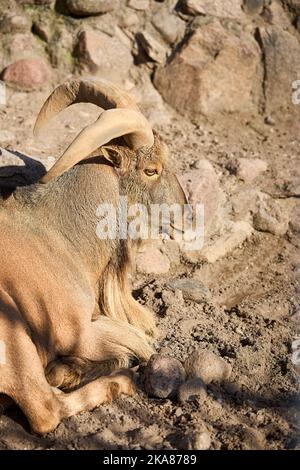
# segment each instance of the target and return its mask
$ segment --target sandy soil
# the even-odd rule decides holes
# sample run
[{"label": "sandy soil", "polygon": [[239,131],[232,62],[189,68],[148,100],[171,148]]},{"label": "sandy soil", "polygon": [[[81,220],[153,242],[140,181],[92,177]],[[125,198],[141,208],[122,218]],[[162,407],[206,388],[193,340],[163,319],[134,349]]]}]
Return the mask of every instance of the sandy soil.
[{"label": "sandy soil", "polygon": [[[231,382],[220,386],[210,386],[207,400],[183,404],[168,400],[150,399],[141,391],[133,398],[124,397],[114,403],[69,419],[59,425],[56,431],[42,438],[30,434],[25,420],[18,410],[10,410],[0,417],[0,449],[179,449],[184,447],[187,436],[205,424],[211,438],[211,449],[275,449],[300,448],[299,424],[300,416],[297,372],[291,362],[291,343],[300,332],[299,321],[299,283],[300,263],[299,248],[300,214],[295,211],[287,234],[282,237],[255,231],[251,238],[224,258],[212,264],[182,262],[178,268],[165,276],[138,277],[134,282],[135,296],[155,310],[163,338],[156,348],[182,360],[196,347],[203,347],[218,353],[232,365],[233,371]],[[258,120],[227,118],[218,123],[203,121],[191,124],[175,115],[171,126],[160,129],[169,143],[175,164],[182,173],[197,158],[206,158],[212,162],[220,177],[222,188],[228,196],[245,190],[248,186],[226,170],[227,156],[238,155],[242,151],[245,156],[260,158],[268,162],[268,171],[250,185],[270,194],[297,201],[300,192],[299,179],[299,139],[293,137],[297,130],[290,125],[285,127],[269,126]],[[47,92],[34,94],[10,93],[8,106],[0,111],[0,118],[2,138],[1,145],[35,157],[47,158],[58,154],[81,126],[97,115],[95,107],[78,105],[76,113],[66,112],[48,131],[44,141],[33,141],[31,130],[35,115]],[[176,299],[164,294],[169,279],[193,276],[202,281],[211,291],[213,300],[200,304]],[[3,130],[7,133],[3,140]]]}]

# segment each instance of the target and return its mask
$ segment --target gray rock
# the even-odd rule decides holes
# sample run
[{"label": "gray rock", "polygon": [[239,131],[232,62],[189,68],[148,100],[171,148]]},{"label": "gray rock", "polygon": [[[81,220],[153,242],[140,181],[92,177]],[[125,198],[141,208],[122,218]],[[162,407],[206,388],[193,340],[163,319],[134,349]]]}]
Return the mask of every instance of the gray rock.
[{"label": "gray rock", "polygon": [[249,14],[260,14],[264,8],[265,0],[244,0],[243,5],[244,11]]},{"label": "gray rock", "polygon": [[289,224],[291,214],[291,210],[292,206],[289,200],[276,200],[269,196],[265,194],[260,194],[258,204],[258,208],[256,212],[253,217],[253,225],[256,230],[271,233],[275,235],[282,236],[287,232]]},{"label": "gray rock", "polygon": [[283,30],[281,26],[270,25],[266,28],[259,28],[258,33],[258,38],[262,48],[265,73],[265,79],[263,84],[266,101],[265,106],[266,113],[279,120],[290,119],[292,115],[299,115],[300,107],[293,104],[292,97],[292,82],[297,79],[299,70],[298,65],[298,59],[300,55],[300,45],[298,40],[293,34]]},{"label": "gray rock", "polygon": [[181,4],[185,12],[192,15],[208,15],[215,16],[219,18],[227,18],[240,20],[244,18],[244,13],[241,7],[241,0],[233,0],[229,1],[219,0],[181,0]]},{"label": "gray rock", "polygon": [[178,41],[183,37],[185,30],[185,22],[178,17],[170,13],[167,8],[163,8],[158,11],[154,15],[152,19],[152,24],[161,35],[164,40],[170,45],[171,45]]},{"label": "gray rock", "polygon": [[106,13],[115,9],[118,7],[118,1],[116,0],[113,1],[109,0],[67,0],[66,5],[68,9],[73,15],[78,16],[87,16],[101,14]]},{"label": "gray rock", "polygon": [[196,279],[189,279],[184,278],[180,279],[176,279],[171,281],[166,285],[173,290],[177,290],[177,289],[181,290],[183,295],[184,299],[193,301],[197,303],[201,303],[206,302],[211,300],[211,294],[209,290],[200,280]]},{"label": "gray rock", "polygon": [[150,396],[161,398],[164,398],[176,396],[178,389],[185,379],[185,371],[181,363],[177,359],[167,356],[159,354],[153,354],[151,357],[143,373],[143,381],[146,393]]},{"label": "gray rock", "polygon": [[136,38],[139,43],[145,52],[149,57],[151,59],[155,62],[162,64],[164,63],[166,59],[167,51],[165,47],[155,38],[154,38],[152,34],[147,31],[141,31],[137,33]]},{"label": "gray rock", "polygon": [[128,5],[129,7],[138,11],[141,11],[148,10],[150,6],[149,1],[150,0],[129,0]]},{"label": "gray rock", "polygon": [[231,365],[223,359],[212,352],[204,349],[196,350],[186,359],[184,365],[187,377],[192,378],[198,377],[202,379],[205,384],[209,384],[212,382],[220,382],[228,380],[231,374],[232,370]]},{"label": "gray rock", "polygon": [[209,434],[207,430],[203,427],[204,428],[196,429],[192,432],[188,432],[186,436],[185,435],[180,445],[181,450],[182,449],[191,450],[207,450],[210,448],[211,444],[211,439]]}]

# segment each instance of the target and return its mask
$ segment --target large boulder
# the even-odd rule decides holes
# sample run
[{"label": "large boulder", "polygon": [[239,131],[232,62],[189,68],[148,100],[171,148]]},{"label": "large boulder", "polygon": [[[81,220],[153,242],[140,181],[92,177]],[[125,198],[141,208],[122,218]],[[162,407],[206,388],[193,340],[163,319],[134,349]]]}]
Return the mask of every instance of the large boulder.
[{"label": "large boulder", "polygon": [[240,38],[227,30],[217,21],[213,21],[196,30],[180,51],[176,53],[166,66],[158,68],[154,83],[168,103],[183,114],[196,115],[200,113],[207,115],[223,112],[229,112],[248,111],[253,109],[253,89],[256,84],[257,69],[260,63],[260,49],[254,38],[249,33],[244,33]]},{"label": "large boulder", "polygon": [[260,28],[258,32],[258,36],[263,52],[263,57],[265,70],[263,86],[265,97],[265,110],[267,114],[272,114],[281,118],[299,112],[299,106],[293,105],[292,98],[292,82],[299,79],[299,68],[300,46],[298,39],[293,35],[277,26],[270,26],[266,28]]}]

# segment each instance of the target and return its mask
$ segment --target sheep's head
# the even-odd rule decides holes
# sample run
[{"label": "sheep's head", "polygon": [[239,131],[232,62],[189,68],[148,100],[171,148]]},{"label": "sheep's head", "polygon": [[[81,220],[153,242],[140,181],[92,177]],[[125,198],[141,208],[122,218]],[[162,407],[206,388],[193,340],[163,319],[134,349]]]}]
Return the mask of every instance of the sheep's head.
[{"label": "sheep's head", "polygon": [[120,177],[120,193],[127,197],[129,203],[144,203],[148,208],[152,204],[176,204],[182,206],[187,203],[184,193],[173,170],[169,167],[167,146],[159,136],[153,132],[149,123],[139,110],[132,97],[119,88],[105,81],[90,80],[73,80],[58,87],[50,96],[42,108],[37,119],[35,127],[35,134],[51,118],[63,109],[72,104],[82,102],[89,102],[98,105],[105,110],[94,123],[83,129],[56,163],[42,179],[40,183],[46,183],[56,178],[79,162],[90,157],[97,149],[115,168]]},{"label": "sheep's head", "polygon": [[129,203],[133,204],[138,203],[142,203],[149,207],[152,204],[178,204],[183,206],[187,201],[184,193],[173,170],[170,166],[168,155],[168,148],[164,142],[158,135],[154,134],[154,144],[150,147],[145,147],[135,151],[130,149],[127,145],[121,145],[119,144],[104,146],[101,150],[106,159],[111,162],[119,174],[120,180],[120,187],[122,195],[126,195]]}]

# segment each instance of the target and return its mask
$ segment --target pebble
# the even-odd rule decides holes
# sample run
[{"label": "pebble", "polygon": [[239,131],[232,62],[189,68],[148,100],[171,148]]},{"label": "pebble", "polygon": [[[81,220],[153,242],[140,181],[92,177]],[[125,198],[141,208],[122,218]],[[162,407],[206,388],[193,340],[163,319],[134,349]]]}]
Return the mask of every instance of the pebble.
[{"label": "pebble", "polygon": [[189,300],[193,301],[197,303],[203,303],[207,302],[211,300],[211,294],[209,290],[200,280],[194,279],[189,279],[183,278],[185,279],[176,279],[167,283],[168,287],[175,291],[177,289],[181,291],[185,300]]},{"label": "pebble", "polygon": [[207,450],[210,448],[211,444],[211,438],[208,432],[199,430],[199,431],[195,430],[195,431],[190,433],[185,437],[184,441],[184,447],[188,450]]},{"label": "pebble", "polygon": [[275,119],[273,117],[269,116],[268,115],[265,119],[265,123],[271,126],[274,126],[276,123]]},{"label": "pebble", "polygon": [[198,399],[203,400],[207,397],[206,386],[204,382],[198,377],[196,377],[188,380],[179,387],[178,394],[178,400],[182,403],[193,401]]},{"label": "pebble", "polygon": [[201,378],[205,384],[209,384],[213,382],[220,382],[228,380],[231,374],[232,370],[231,365],[223,359],[210,351],[199,349],[201,350],[196,350],[185,360],[184,367],[188,378],[192,378],[197,377]]},{"label": "pebble", "polygon": [[178,389],[185,379],[185,371],[180,361],[174,358],[165,355],[157,354],[151,355],[151,357],[143,372],[143,381],[146,393],[150,396],[160,398],[164,398],[176,396]]}]

